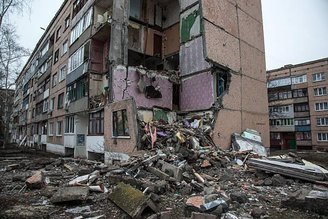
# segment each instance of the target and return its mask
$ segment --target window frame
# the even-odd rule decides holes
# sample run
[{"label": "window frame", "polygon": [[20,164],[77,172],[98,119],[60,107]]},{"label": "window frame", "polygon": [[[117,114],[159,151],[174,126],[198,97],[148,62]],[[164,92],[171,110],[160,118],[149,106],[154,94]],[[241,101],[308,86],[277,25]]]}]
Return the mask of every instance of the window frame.
[{"label": "window frame", "polygon": [[[127,113],[127,109],[123,109],[119,110],[116,110],[112,112],[112,138],[130,138],[128,118]],[[121,120],[122,124],[119,124],[119,114],[121,114]],[[121,130],[117,130],[120,129],[119,125],[121,126]]]},{"label": "window frame", "polygon": [[313,82],[318,82],[326,80],[326,76],[324,72],[320,72],[318,73],[312,74],[312,78]]},{"label": "window frame", "polygon": [[104,110],[102,110],[92,113],[89,114],[89,124],[88,135],[92,136],[103,135],[104,133]]},{"label": "window frame", "polygon": [[64,134],[74,134],[75,132],[75,119],[74,115],[70,115],[72,116],[66,116],[65,119],[65,130]]},{"label": "window frame", "polygon": [[64,92],[63,92],[58,95],[57,104],[57,109],[63,109],[64,107]]},{"label": "window frame", "polygon": [[317,141],[320,142],[328,142],[328,133],[322,132],[324,133],[317,133]]},{"label": "window frame", "polygon": [[63,121],[57,121],[56,124],[56,136],[62,136],[63,132],[62,134],[63,129],[62,131],[63,128],[62,125],[63,125]]}]

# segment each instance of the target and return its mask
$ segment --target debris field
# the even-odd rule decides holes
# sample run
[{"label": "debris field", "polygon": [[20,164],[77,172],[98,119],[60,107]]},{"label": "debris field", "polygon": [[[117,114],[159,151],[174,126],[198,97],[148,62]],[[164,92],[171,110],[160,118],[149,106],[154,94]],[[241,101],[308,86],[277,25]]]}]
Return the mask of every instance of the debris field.
[{"label": "debris field", "polygon": [[[182,218],[201,219],[224,218],[228,219],[241,218],[328,218],[328,191],[327,170],[306,160],[302,159],[300,154],[290,152],[285,155],[268,157],[267,158],[254,130],[247,130],[241,134],[234,134],[231,150],[223,150],[211,144],[205,147],[199,145],[199,141],[187,130],[183,130],[174,135],[181,144],[180,147],[169,146],[160,148],[154,145],[148,150],[142,150],[130,155],[126,160],[114,161],[110,164],[90,160],[61,157],[43,152],[25,151],[15,148],[1,150],[0,165],[1,182],[0,187],[0,218],[155,218]],[[210,142],[209,138],[199,134],[201,142]],[[168,132],[159,134],[168,141]],[[191,143],[188,147],[183,147],[183,141]]]}]

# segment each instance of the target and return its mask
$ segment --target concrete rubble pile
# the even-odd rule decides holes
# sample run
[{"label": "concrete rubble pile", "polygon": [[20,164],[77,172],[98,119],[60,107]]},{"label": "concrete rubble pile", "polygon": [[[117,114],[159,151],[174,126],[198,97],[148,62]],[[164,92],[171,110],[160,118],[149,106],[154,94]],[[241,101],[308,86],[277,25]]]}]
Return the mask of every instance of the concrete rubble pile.
[{"label": "concrete rubble pile", "polygon": [[[130,154],[128,161],[114,161],[107,165],[101,162],[69,158],[32,158],[38,155],[17,157],[4,156],[0,160],[2,178],[1,187],[1,199],[8,203],[0,205],[0,218],[33,218],[37,217],[62,218],[165,218],[265,218],[285,216],[290,218],[290,211],[294,215],[300,214],[299,218],[312,218],[327,214],[326,208],[328,199],[327,170],[304,160],[293,153],[284,156],[268,157],[257,132],[249,129],[240,134],[232,134],[232,146],[230,150],[222,150],[211,141],[210,135],[211,129],[199,120],[195,119],[190,123],[176,123],[168,124],[157,122],[145,125],[144,143],[149,150],[139,151],[135,154]],[[156,130],[156,140],[151,140],[150,134]],[[312,174],[306,172],[312,170]]]}]

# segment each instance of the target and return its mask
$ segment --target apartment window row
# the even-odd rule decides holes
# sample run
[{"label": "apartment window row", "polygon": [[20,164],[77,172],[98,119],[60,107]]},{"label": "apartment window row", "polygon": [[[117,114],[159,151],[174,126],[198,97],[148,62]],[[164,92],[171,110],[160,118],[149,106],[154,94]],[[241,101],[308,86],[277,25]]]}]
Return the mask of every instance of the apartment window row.
[{"label": "apartment window row", "polygon": [[320,141],[328,141],[328,133],[318,133],[317,136],[317,140]]},{"label": "apartment window row", "polygon": [[310,125],[310,118],[298,118],[296,119],[295,120],[295,125],[297,126],[301,126]]},{"label": "apartment window row", "polygon": [[86,61],[89,57],[89,48],[90,44],[89,42],[79,48],[76,52],[69,57],[68,64],[68,74],[75,70],[76,69]]},{"label": "apartment window row", "polygon": [[308,96],[307,91],[307,89],[296,89],[298,90],[293,90],[293,97],[296,98],[303,97],[307,97]]},{"label": "apartment window row", "polygon": [[314,95],[317,96],[322,96],[327,95],[327,91],[326,87],[321,87],[317,88],[314,88]]},{"label": "apartment window row", "polygon": [[326,77],[324,72],[319,72],[321,73],[316,73],[312,75],[313,82],[323,81],[327,78]]},{"label": "apartment window row", "polygon": [[311,134],[311,132],[297,132],[295,133],[296,137],[296,140],[300,141],[305,140],[310,140],[312,139]]},{"label": "apartment window row", "polygon": [[269,101],[278,100],[287,99],[292,98],[292,91],[286,91],[282,92],[270,93],[268,95]]},{"label": "apartment window row", "polygon": [[291,85],[291,78],[280,78],[282,79],[278,79],[272,80],[267,83],[267,87],[270,88],[279,87],[284,86]]},{"label": "apartment window row", "polygon": [[315,103],[315,111],[327,111],[328,109],[328,102],[322,102],[318,103]]},{"label": "apartment window row", "polygon": [[306,73],[305,75],[293,77],[292,80],[292,84],[297,84],[306,83],[307,82],[307,78]]},{"label": "apartment window row", "polygon": [[84,97],[88,96],[88,81],[86,77],[80,79],[74,83],[68,86],[67,87],[67,100],[72,102],[80,99]]},{"label": "apartment window row", "polygon": [[317,126],[328,126],[328,117],[318,117],[316,118]]},{"label": "apartment window row", "polygon": [[91,24],[92,20],[92,7],[91,7],[78,22],[72,29],[71,34],[70,40],[70,44],[73,44]]},{"label": "apartment window row", "polygon": [[270,113],[276,112],[281,113],[285,113],[290,112],[291,106],[289,105],[287,106],[274,106],[269,108]]},{"label": "apartment window row", "polygon": [[309,105],[307,104],[297,104],[299,105],[294,105],[294,111],[297,112],[308,112],[309,110]]},{"label": "apartment window row", "polygon": [[293,126],[294,124],[294,119],[292,118],[289,118],[285,119],[270,119],[270,125],[273,126]]}]

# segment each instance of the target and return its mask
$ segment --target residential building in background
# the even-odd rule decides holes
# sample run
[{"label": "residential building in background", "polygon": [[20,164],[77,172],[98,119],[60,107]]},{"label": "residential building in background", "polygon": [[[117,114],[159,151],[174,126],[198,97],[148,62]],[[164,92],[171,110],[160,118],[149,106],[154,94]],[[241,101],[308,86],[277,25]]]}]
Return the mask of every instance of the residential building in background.
[{"label": "residential building in background", "polygon": [[211,121],[213,142],[223,148],[231,147],[231,133],[239,133],[248,128],[258,130],[265,146],[269,147],[269,132],[262,14],[260,0],[221,1],[195,0],[67,0],[63,4],[47,28],[17,80],[14,107],[15,134],[14,139],[18,144],[37,145],[51,152],[79,157],[95,158],[102,157],[108,160],[142,147],[139,124],[161,119],[169,122],[178,118],[204,117]]},{"label": "residential building in background", "polygon": [[5,141],[10,142],[11,136],[12,122],[10,119],[12,112],[13,108],[14,96],[15,90],[10,89],[6,89],[0,88],[0,146],[2,146]]},{"label": "residential building in background", "polygon": [[327,93],[328,85],[328,58],[324,58],[295,65],[287,65],[281,68],[267,71],[269,107],[270,125],[270,140],[272,149],[295,149],[308,150],[313,149],[324,150],[328,150],[328,97]]}]

